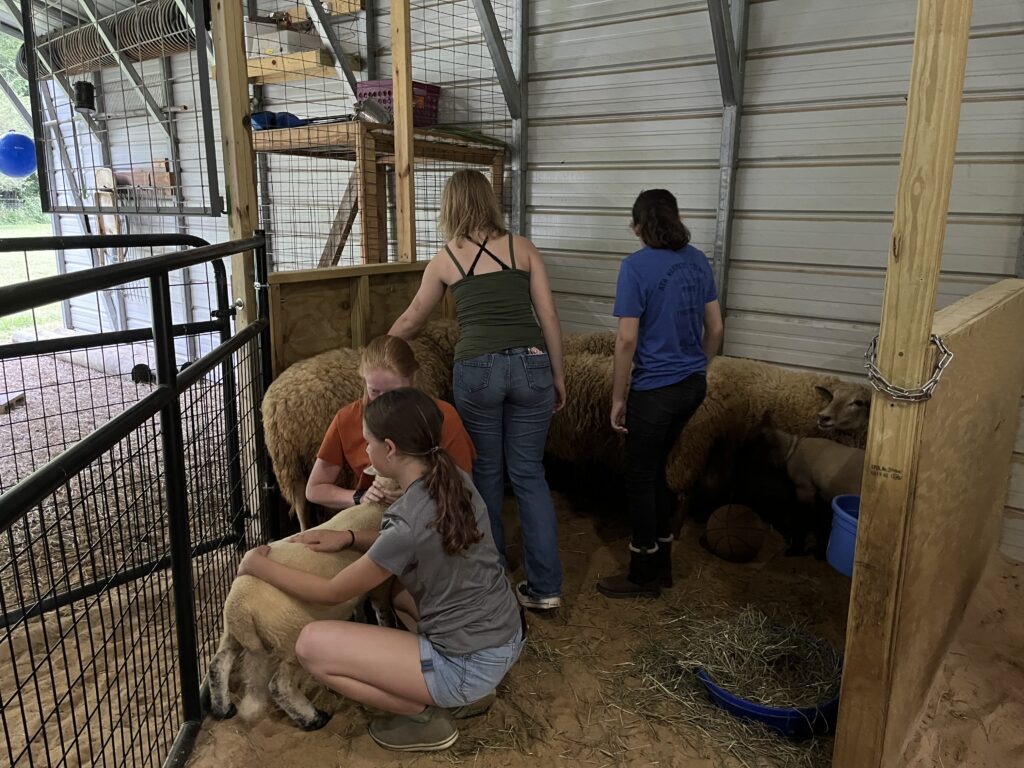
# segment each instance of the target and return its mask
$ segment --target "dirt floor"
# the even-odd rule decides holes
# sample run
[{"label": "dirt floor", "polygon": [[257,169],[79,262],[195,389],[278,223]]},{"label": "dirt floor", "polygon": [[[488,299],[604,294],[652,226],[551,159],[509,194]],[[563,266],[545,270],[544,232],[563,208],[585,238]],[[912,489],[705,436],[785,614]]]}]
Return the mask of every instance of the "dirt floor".
[{"label": "dirt floor", "polygon": [[[654,639],[667,637],[684,610],[732,611],[750,603],[776,618],[804,620],[811,631],[836,644],[843,636],[849,581],[812,557],[784,558],[781,540],[770,539],[757,563],[741,566],[721,562],[699,547],[697,526],[687,526],[676,554],[677,584],[661,601],[612,602],[594,592],[593,581],[624,563],[626,531],[622,521],[558,497],[567,605],[551,615],[531,614],[528,648],[499,690],[499,700],[487,715],[460,725],[461,739],[449,752],[422,756],[398,755],[381,750],[366,736],[367,711],[344,704],[323,730],[305,734],[275,711],[260,721],[205,721],[189,765],[199,768],[374,766],[457,764],[519,768],[536,765],[675,766],[680,768],[817,766],[832,747],[829,738],[809,745],[805,760],[768,748],[762,760],[741,762],[729,756],[728,746],[671,716],[670,707],[638,714],[636,661],[639,652]],[[162,574],[95,600],[88,612],[63,610],[0,637],[0,690],[23,692],[7,715],[5,731],[16,753],[31,736],[36,760],[59,759],[61,741],[70,749],[61,764],[81,766],[120,761],[130,753],[139,764],[157,764],[179,726],[167,576]],[[1024,567],[995,554],[940,674],[902,764],[908,768],[1006,768],[1024,763],[1024,667],[1018,651],[1024,644],[1024,620],[1020,612]],[[196,586],[205,659],[216,643],[219,612],[234,560],[219,553],[201,561]],[[83,665],[95,649],[96,660]]]},{"label": "dirt floor", "polygon": [[1024,564],[1014,563],[995,553],[967,609],[961,629],[947,654],[917,727],[904,754],[905,765],[909,768],[1007,768],[1024,765],[1024,615]]},{"label": "dirt floor", "polygon": [[596,579],[618,569],[626,558],[626,530],[621,520],[577,513],[563,497],[558,496],[567,605],[553,614],[531,614],[528,648],[499,691],[499,700],[487,715],[460,725],[461,739],[449,753],[416,757],[393,755],[377,747],[365,733],[368,713],[353,705],[344,705],[322,731],[301,733],[278,712],[258,722],[206,720],[189,766],[202,767],[246,766],[259,761],[279,768],[320,765],[383,766],[462,763],[491,766],[555,765],[655,765],[696,767],[720,765],[723,752],[694,733],[631,713],[623,687],[635,684],[624,671],[634,658],[633,650],[654,634],[668,630],[679,606],[695,603],[738,608],[751,602],[772,615],[805,620],[812,631],[835,644],[844,636],[849,581],[812,557],[784,558],[781,539],[772,538],[754,565],[731,565],[713,557],[697,544],[698,528],[687,527],[676,552],[677,584],[662,601],[611,601],[594,590]]},{"label": "dirt floor", "polygon": [[[714,558],[697,543],[699,528],[687,525],[676,553],[677,585],[660,601],[614,602],[595,593],[594,580],[618,568],[625,561],[626,530],[620,519],[576,513],[565,499],[558,496],[562,547],[566,576],[566,607],[550,615],[531,614],[529,647],[499,690],[499,700],[486,716],[460,724],[461,739],[450,752],[421,756],[395,755],[378,748],[366,734],[367,711],[345,704],[322,731],[301,733],[278,712],[256,722],[206,720],[189,765],[195,768],[231,768],[263,763],[278,768],[397,766],[443,764],[518,767],[560,765],[624,766],[655,765],[685,768],[754,765],[731,758],[725,746],[686,726],[631,712],[628,688],[636,684],[629,672],[637,648],[667,629],[682,607],[697,604],[730,608],[752,603],[771,615],[805,620],[810,630],[837,644],[844,634],[850,582],[812,557],[785,558],[781,540],[769,540],[757,563],[735,566]],[[1018,652],[1024,645],[1024,620],[1019,611],[1024,567],[995,554],[906,754],[906,768],[1007,768],[1024,763],[1024,666]],[[759,766],[794,765],[793,759],[766,753]],[[818,745],[826,755],[833,743],[828,739]]]}]

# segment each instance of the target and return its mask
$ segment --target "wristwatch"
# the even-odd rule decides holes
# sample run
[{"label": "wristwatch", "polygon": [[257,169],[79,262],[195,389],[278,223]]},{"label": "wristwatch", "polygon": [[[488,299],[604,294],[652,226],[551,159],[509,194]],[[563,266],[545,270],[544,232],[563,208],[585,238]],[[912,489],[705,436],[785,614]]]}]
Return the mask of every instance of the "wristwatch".
[{"label": "wristwatch", "polygon": [[353,494],[352,501],[353,499],[353,506],[359,505],[363,496],[365,492],[363,489],[357,489]]}]

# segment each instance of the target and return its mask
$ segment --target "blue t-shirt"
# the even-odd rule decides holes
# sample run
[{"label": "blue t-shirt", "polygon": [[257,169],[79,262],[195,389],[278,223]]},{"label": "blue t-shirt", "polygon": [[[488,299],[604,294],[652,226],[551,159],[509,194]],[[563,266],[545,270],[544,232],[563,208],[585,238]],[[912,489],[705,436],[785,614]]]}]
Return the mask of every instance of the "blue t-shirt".
[{"label": "blue t-shirt", "polygon": [[649,390],[676,384],[691,375],[706,372],[707,359],[702,347],[704,306],[718,298],[712,272],[705,254],[690,245],[679,251],[646,247],[625,258],[620,266],[613,314],[617,317],[640,318],[639,333],[632,374],[632,389]]}]

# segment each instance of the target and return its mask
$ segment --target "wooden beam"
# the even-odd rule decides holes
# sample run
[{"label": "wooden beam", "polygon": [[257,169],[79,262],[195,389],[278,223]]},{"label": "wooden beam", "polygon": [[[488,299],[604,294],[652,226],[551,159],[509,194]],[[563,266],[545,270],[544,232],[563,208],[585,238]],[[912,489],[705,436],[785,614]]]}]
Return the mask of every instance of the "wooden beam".
[{"label": "wooden beam", "polygon": [[270,273],[268,280],[271,286],[287,285],[294,283],[309,284],[307,283],[326,282],[367,274],[371,276],[392,274],[409,272],[418,273],[424,270],[428,262],[412,262],[407,263],[372,264],[349,266],[339,266],[322,269],[317,268]]},{"label": "wooden beam", "polygon": [[[920,387],[930,374],[935,357],[929,343],[952,176],[971,16],[971,1],[919,0],[905,130],[885,288],[877,361],[880,371],[892,384],[908,388]],[[898,605],[904,553],[924,410],[921,403],[900,403],[876,393],[872,406],[849,620],[840,717],[834,754],[834,768],[880,768],[895,666],[895,617]]]},{"label": "wooden beam", "polygon": [[358,136],[356,150],[357,164],[354,172],[357,178],[361,232],[362,263],[378,263],[382,260],[381,256],[382,250],[380,238],[378,192],[386,192],[377,188],[377,178],[375,141],[368,131],[363,127]]},{"label": "wooden beam", "polygon": [[[252,84],[279,84],[299,79],[322,78],[337,79],[332,53],[325,49],[312,49],[305,51],[250,58],[246,60],[248,79]],[[350,67],[357,71],[363,66],[361,60],[357,55],[347,54],[347,59]],[[210,68],[210,79],[216,79],[217,69],[215,65]]]},{"label": "wooden beam", "polygon": [[398,242],[397,251],[399,261],[411,262],[416,260],[416,241],[414,178],[413,172],[414,154],[413,107],[412,100],[410,11],[409,0],[391,0],[393,103],[395,142],[396,213]]},{"label": "wooden beam", "polygon": [[389,255],[388,228],[388,188],[387,179],[390,166],[381,164],[375,157],[374,168],[375,197],[377,206],[376,217],[379,262],[387,262]]},{"label": "wooden beam", "polygon": [[[255,167],[252,140],[248,120],[250,110],[247,65],[245,52],[242,4],[235,2],[215,2],[212,9],[212,31],[217,67],[216,78],[225,189],[225,209],[228,216],[228,233],[231,240],[251,236],[257,226],[258,216]],[[236,317],[236,327],[243,328],[256,318],[255,270],[251,252],[232,256],[232,297],[244,301]]]},{"label": "wooden beam", "polygon": [[365,346],[369,339],[367,338],[370,321],[371,308],[370,299],[370,275],[363,275],[353,280],[351,286],[351,328],[352,348],[359,348]]},{"label": "wooden beam", "polygon": [[263,130],[253,133],[254,150],[258,152],[286,152],[290,150],[326,150],[351,149],[353,153],[360,130],[360,124],[355,122],[340,122],[281,129]]},{"label": "wooden beam", "polygon": [[[250,102],[244,35],[243,3],[219,1],[211,4],[211,32],[217,64],[216,82],[221,142],[220,159],[223,171],[224,211],[228,218],[228,237],[233,240],[252,236],[258,224],[257,180],[252,140],[249,124]],[[258,385],[260,378],[258,354],[242,355],[238,371],[239,413],[246,416],[239,421],[239,440],[243,470],[243,492],[247,509],[258,515],[262,505],[262,478],[257,468],[261,467],[264,457],[258,454],[255,429],[260,407]],[[231,256],[231,300],[240,301],[235,314],[235,329],[242,329],[258,319],[255,264],[252,251]]]},{"label": "wooden beam", "polygon": [[354,175],[350,175],[346,189],[339,204],[328,238],[321,255],[318,268],[336,266],[338,262],[354,223],[359,207],[356,179]]},{"label": "wooden beam", "polygon": [[[357,13],[364,8],[363,0],[320,0],[329,6],[329,11],[333,14],[352,14]],[[293,21],[300,21],[308,19],[308,12],[305,6],[298,5],[284,10]]]}]

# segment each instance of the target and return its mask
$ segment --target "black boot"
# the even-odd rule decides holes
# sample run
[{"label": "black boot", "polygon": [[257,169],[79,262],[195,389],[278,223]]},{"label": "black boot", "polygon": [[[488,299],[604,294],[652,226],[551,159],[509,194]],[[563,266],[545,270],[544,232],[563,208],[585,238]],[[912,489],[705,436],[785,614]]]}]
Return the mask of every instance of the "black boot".
[{"label": "black boot", "polygon": [[658,538],[658,550],[655,554],[657,566],[657,577],[661,588],[666,589],[673,587],[672,562],[672,545],[673,537],[669,536],[664,539]]},{"label": "black boot", "polygon": [[630,545],[630,564],[628,572],[600,579],[597,585],[598,591],[610,598],[658,597],[660,593],[657,569],[657,550],[645,551],[636,548]]}]

